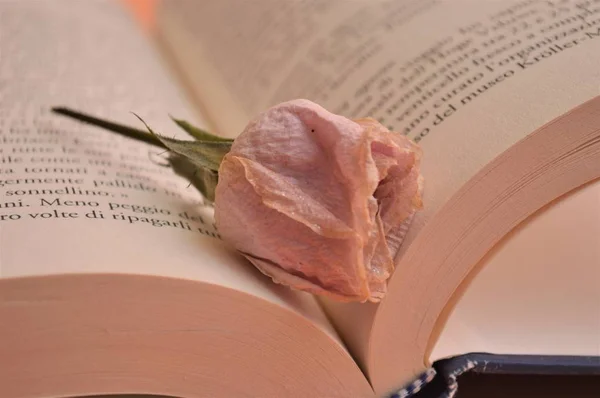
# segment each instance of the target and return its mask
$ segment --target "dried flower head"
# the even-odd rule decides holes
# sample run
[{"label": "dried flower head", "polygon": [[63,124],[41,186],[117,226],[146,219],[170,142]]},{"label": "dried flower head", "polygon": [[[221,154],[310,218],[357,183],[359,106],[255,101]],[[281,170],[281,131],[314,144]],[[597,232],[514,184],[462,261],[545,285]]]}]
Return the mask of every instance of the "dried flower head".
[{"label": "dried flower head", "polygon": [[394,268],[393,258],[401,243],[414,212],[422,207],[421,194],[422,179],[419,173],[420,148],[406,137],[390,131],[373,119],[351,120],[329,112],[320,106],[307,100],[295,100],[280,104],[264,112],[251,122],[235,141],[221,163],[215,201],[215,218],[220,234],[258,268],[276,282],[298,289],[344,301],[378,301],[386,294],[386,282]]}]

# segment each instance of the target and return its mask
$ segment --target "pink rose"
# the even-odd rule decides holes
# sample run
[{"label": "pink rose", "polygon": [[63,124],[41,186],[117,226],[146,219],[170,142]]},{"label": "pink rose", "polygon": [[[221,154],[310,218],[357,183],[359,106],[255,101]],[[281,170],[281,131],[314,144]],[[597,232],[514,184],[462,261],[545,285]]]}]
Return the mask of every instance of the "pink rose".
[{"label": "pink rose", "polygon": [[250,123],[235,141],[219,167],[219,181],[216,188],[215,219],[220,234],[262,272],[277,282],[298,289],[344,301],[378,302],[386,293],[386,282],[394,268],[393,258],[398,250],[415,211],[421,208],[422,178],[419,173],[421,149],[402,134],[391,132],[373,119],[352,120],[331,113],[320,106],[307,100],[292,100],[271,108]]}]

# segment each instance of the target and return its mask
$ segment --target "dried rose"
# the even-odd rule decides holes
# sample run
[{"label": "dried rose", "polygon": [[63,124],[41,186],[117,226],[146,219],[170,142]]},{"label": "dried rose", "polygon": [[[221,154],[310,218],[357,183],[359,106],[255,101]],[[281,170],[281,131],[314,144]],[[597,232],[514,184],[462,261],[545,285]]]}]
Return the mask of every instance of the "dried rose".
[{"label": "dried rose", "polygon": [[419,173],[420,148],[404,136],[390,131],[373,119],[351,120],[331,113],[320,106],[307,100],[295,100],[277,105],[263,113],[250,123],[234,142],[230,151],[225,155],[219,168],[219,181],[216,188],[215,219],[219,233],[261,271],[276,282],[298,289],[344,301],[378,301],[386,294],[386,282],[394,268],[393,258],[401,243],[414,212],[422,207],[421,194],[422,179]]},{"label": "dried rose", "polygon": [[216,223],[220,234],[262,272],[279,284],[344,301],[379,302],[386,292],[386,282],[394,268],[393,259],[399,248],[415,211],[421,209],[422,178],[419,173],[421,149],[405,136],[390,131],[372,118],[352,120],[329,112],[320,106],[307,100],[295,100],[280,104],[264,112],[248,125],[235,141],[213,135],[181,120],[173,120],[193,137],[195,141],[185,141],[157,135],[146,125],[149,133],[94,117],[65,108],[54,108],[54,112],[142,141],[170,150],[168,163],[178,173],[191,181],[209,202],[214,201]]}]

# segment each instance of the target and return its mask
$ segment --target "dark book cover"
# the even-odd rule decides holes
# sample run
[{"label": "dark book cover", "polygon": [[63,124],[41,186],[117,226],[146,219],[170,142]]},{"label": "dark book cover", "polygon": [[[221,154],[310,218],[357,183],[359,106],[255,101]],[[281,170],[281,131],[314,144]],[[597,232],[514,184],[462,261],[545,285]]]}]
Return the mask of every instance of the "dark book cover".
[{"label": "dark book cover", "polygon": [[[460,398],[509,396],[514,397],[600,397],[600,356],[553,356],[531,355],[502,355],[482,353],[471,353],[438,361],[430,368],[408,386],[391,395],[390,398]],[[531,388],[522,387],[533,381],[543,386],[535,394]],[[462,391],[459,387],[464,379],[465,387]],[[516,395],[516,391],[522,391],[522,394]],[[482,379],[476,375],[486,375]]]}]

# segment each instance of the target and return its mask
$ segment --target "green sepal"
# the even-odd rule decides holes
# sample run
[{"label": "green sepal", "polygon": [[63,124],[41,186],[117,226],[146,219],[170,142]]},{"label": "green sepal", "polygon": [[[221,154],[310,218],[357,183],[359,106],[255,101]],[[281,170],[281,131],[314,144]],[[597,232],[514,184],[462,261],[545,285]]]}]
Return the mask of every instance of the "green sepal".
[{"label": "green sepal", "polygon": [[202,141],[224,142],[233,143],[233,139],[218,136],[210,133],[202,129],[195,126],[184,120],[175,118],[171,116],[169,117],[181,128],[197,140]]},{"label": "green sepal", "polygon": [[171,153],[169,157],[169,162],[175,173],[189,181],[203,196],[207,201],[213,203],[215,200],[215,193],[218,180],[218,172],[202,167],[200,167],[190,162],[189,159],[176,153]]},{"label": "green sepal", "polygon": [[221,142],[191,141],[186,141],[159,136],[159,138],[168,149],[185,157],[191,162],[200,167],[203,167],[217,172],[224,156],[231,150],[231,143]]},{"label": "green sepal", "polygon": [[162,136],[154,132],[143,119],[134,113],[134,114],[146,127],[150,133],[154,135],[170,150],[185,157],[191,162],[196,165],[217,172],[224,156],[230,151],[232,142],[210,141],[186,141]]}]

